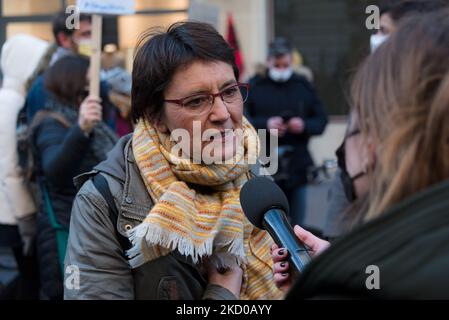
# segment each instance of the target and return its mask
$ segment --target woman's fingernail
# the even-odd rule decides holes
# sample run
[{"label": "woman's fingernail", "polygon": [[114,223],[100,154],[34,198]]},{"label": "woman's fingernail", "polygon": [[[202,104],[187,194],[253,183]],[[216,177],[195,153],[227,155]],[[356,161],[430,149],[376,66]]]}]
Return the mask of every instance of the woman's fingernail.
[{"label": "woman's fingernail", "polygon": [[285,267],[285,262],[283,262],[281,263],[280,264],[281,267]]},{"label": "woman's fingernail", "polygon": [[279,255],[284,255],[284,250],[283,249],[279,251]]}]

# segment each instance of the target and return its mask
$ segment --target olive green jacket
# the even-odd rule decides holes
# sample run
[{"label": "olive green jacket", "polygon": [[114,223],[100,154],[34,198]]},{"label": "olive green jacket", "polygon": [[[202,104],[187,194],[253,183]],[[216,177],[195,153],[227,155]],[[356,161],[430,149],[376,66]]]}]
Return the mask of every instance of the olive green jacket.
[{"label": "olive green jacket", "polygon": [[[73,204],[68,244],[65,262],[66,269],[64,295],[64,299],[238,299],[229,290],[216,285],[208,285],[207,280],[200,267],[176,252],[149,262],[136,269],[131,269],[116,235],[117,231],[126,238],[126,232],[143,221],[153,205],[152,201],[142,180],[132,152],[131,135],[122,138],[110,153],[107,160],[95,167],[93,171],[74,178],[78,187],[82,185]],[[106,179],[119,212],[116,227],[110,218],[107,203],[95,187],[90,177],[101,173]],[[79,285],[74,279],[74,271],[79,270]]]}]

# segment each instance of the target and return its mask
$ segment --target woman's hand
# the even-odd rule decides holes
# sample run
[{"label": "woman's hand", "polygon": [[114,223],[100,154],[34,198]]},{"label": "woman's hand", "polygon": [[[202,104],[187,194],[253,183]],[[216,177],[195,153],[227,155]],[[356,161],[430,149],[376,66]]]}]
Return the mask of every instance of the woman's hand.
[{"label": "woman's hand", "polygon": [[92,131],[94,127],[98,122],[102,121],[102,113],[101,98],[93,96],[87,96],[81,104],[79,109],[78,124],[82,131],[88,134]]},{"label": "woman's hand", "polygon": [[299,117],[294,117],[290,119],[288,123],[288,129],[291,133],[296,134],[300,134],[304,132],[305,128],[305,122]]},{"label": "woman's hand", "polygon": [[277,117],[272,117],[268,119],[267,123],[267,127],[270,133],[270,134],[277,135],[280,137],[284,136],[287,130],[287,126],[284,122],[282,118],[283,117],[275,116]]},{"label": "woman's hand", "polygon": [[[279,248],[275,243],[272,247],[272,251],[273,269],[275,285],[282,291],[287,292],[290,288],[292,284],[293,280],[290,274],[289,267],[289,263],[287,262],[288,254],[287,250],[283,248]],[[311,233],[300,227],[297,224],[294,228],[294,231],[299,240],[309,248],[311,257],[315,257],[323,251],[329,246],[329,242],[326,241],[315,236]]]},{"label": "woman's hand", "polygon": [[238,298],[240,298],[240,292],[242,283],[243,271],[241,267],[236,262],[231,266],[227,268],[217,269],[216,265],[209,261],[210,260],[205,260],[204,264],[208,277],[208,283],[218,285],[225,288]]}]

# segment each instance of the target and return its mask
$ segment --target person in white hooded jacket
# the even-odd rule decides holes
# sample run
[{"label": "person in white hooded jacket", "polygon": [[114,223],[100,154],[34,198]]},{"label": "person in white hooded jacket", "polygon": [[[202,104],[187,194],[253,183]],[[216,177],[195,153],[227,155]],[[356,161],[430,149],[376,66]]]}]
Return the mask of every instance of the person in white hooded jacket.
[{"label": "person in white hooded jacket", "polygon": [[[0,246],[20,247],[20,253],[14,252],[17,261],[17,255],[30,256],[34,250],[33,242],[35,234],[35,217],[36,209],[34,201],[18,164],[16,129],[18,115],[25,102],[26,93],[25,84],[34,71],[48,47],[47,42],[28,35],[16,35],[5,42],[2,48],[0,61],[3,80],[0,90]],[[20,263],[18,263],[20,272]]]}]

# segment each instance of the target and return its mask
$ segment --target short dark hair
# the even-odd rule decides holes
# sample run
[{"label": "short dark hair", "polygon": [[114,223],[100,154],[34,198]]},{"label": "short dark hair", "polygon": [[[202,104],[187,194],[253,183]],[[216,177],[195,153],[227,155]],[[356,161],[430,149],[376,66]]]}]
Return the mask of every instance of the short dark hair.
[{"label": "short dark hair", "polygon": [[132,121],[137,122],[140,118],[145,118],[151,121],[160,120],[164,104],[164,93],[176,71],[180,68],[187,66],[195,61],[219,61],[227,63],[232,66],[236,79],[239,79],[239,71],[235,62],[234,51],[218,32],[209,24],[189,21],[173,23],[165,32],[158,29],[150,29],[142,35],[138,43],[138,49],[134,59],[132,75],[132,106],[131,113]]},{"label": "short dark hair", "polygon": [[[64,11],[60,11],[53,19],[52,24],[52,29],[54,38],[57,44],[60,45],[58,38],[58,33],[62,32],[66,35],[70,36],[74,33],[75,29],[68,29],[66,23],[67,20],[71,14]],[[91,16],[86,14],[80,14],[79,21],[91,21]]]},{"label": "short dark hair", "polygon": [[44,84],[47,90],[60,102],[74,107],[78,105],[87,85],[87,74],[89,66],[89,60],[81,56],[76,55],[72,56],[67,56],[60,59],[53,64],[46,72],[44,76]]},{"label": "short dark hair", "polygon": [[388,13],[391,17],[396,23],[400,21],[403,18],[413,14],[426,13],[438,10],[443,8],[448,5],[448,0],[412,0],[392,1],[390,0],[390,5],[385,5],[385,7],[381,10],[381,14]]},{"label": "short dark hair", "polygon": [[280,57],[286,54],[290,54],[294,51],[290,43],[287,39],[282,37],[278,37],[271,42],[268,49],[268,57],[276,57],[274,58]]}]

